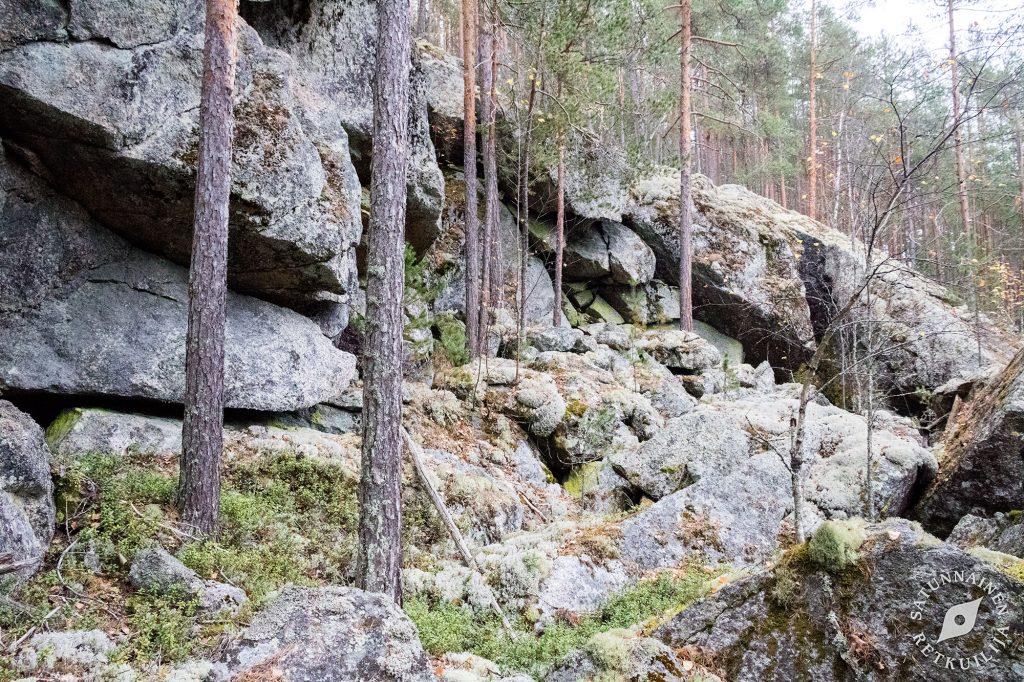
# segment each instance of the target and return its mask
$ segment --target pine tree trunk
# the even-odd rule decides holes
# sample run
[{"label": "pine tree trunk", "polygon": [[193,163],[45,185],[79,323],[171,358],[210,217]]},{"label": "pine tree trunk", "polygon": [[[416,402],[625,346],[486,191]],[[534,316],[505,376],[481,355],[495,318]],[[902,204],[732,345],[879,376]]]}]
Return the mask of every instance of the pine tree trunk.
[{"label": "pine tree trunk", "polygon": [[966,235],[971,236],[971,226],[969,205],[968,201],[966,173],[964,158],[963,141],[961,130],[961,113],[959,93],[957,54],[956,50],[953,0],[948,0],[949,46],[949,62],[951,77],[951,92],[954,133],[954,141],[955,161],[957,177],[957,190],[962,227]]},{"label": "pine tree trunk", "polygon": [[1018,113],[1015,120],[1015,136],[1017,155],[1017,169],[1019,185],[1019,191],[1020,209],[1022,224],[1022,229],[1024,229],[1024,120],[1024,114]]},{"label": "pine tree trunk", "polygon": [[681,70],[680,93],[680,137],[679,142],[680,164],[680,204],[679,231],[680,247],[679,270],[680,305],[680,329],[691,332],[693,327],[692,310],[692,229],[691,198],[691,161],[692,155],[691,132],[691,0],[682,0],[680,8],[681,22],[681,37],[680,64]]},{"label": "pine tree trunk", "polygon": [[410,56],[410,0],[379,0],[377,30],[379,38],[374,90],[373,153],[371,164],[370,219],[368,231],[365,350],[362,357],[363,393],[361,472],[359,490],[360,516],[356,577],[359,588],[386,594],[401,604],[401,485],[402,439],[401,435],[403,342],[404,242],[408,156],[408,111]]},{"label": "pine tree trunk", "polygon": [[557,169],[557,194],[556,217],[556,251],[555,255],[554,292],[555,301],[553,307],[553,316],[552,320],[553,326],[557,327],[561,325],[562,317],[562,282],[564,250],[564,170],[564,142],[559,148],[559,153]]},{"label": "pine tree trunk", "polygon": [[[518,336],[516,374],[517,381],[519,374],[519,359],[525,346],[525,334],[527,319],[528,282],[527,281],[529,254],[529,184],[530,150],[532,135],[533,113],[540,68],[539,64],[532,78],[527,108],[519,180],[519,195],[520,261],[519,285],[520,293],[518,324]],[[541,31],[543,35],[543,22]]]},{"label": "pine tree trunk", "polygon": [[227,258],[235,64],[234,59],[237,11],[234,0],[207,0],[204,55],[204,68],[200,112],[201,136],[194,208],[194,229],[189,279],[189,312],[186,345],[186,380],[178,502],[182,521],[204,535],[215,535],[218,520],[220,480],[219,468],[223,441],[224,374]]},{"label": "pine tree trunk", "polygon": [[505,259],[502,251],[501,232],[498,228],[501,214],[501,207],[498,201],[498,130],[497,122],[498,116],[498,0],[492,0],[491,5],[491,89],[489,94],[490,106],[490,114],[487,119],[487,148],[484,163],[490,180],[486,185],[488,205],[492,205],[491,215],[493,215],[491,253],[491,305],[501,308],[505,303],[505,282],[503,266]]},{"label": "pine tree trunk", "polygon": [[474,358],[479,355],[481,347],[479,316],[480,302],[480,256],[477,185],[476,148],[475,65],[476,61],[475,48],[475,0],[462,0],[462,16],[464,99],[464,143],[465,219],[466,327],[470,357]]},{"label": "pine tree trunk", "polygon": [[811,1],[810,52],[809,91],[809,137],[807,166],[808,170],[808,215],[813,219],[817,219],[817,114],[816,110],[817,46],[817,31],[816,0]]},{"label": "pine tree trunk", "polygon": [[481,115],[483,154],[483,178],[485,202],[483,240],[483,270],[481,284],[482,297],[481,326],[481,337],[486,338],[489,310],[493,306],[500,305],[501,283],[501,258],[498,225],[499,208],[496,159],[495,120],[495,83],[496,47],[491,20],[481,12],[479,42],[479,64]]},{"label": "pine tree trunk", "polygon": [[417,11],[416,35],[421,38],[425,38],[427,30],[428,18],[428,8],[427,4],[428,0],[418,0]]}]

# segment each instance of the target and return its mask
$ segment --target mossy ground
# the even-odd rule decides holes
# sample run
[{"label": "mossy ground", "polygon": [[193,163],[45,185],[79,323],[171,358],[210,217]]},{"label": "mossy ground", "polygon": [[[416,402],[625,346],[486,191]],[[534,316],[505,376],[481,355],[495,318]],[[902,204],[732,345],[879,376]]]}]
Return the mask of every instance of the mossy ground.
[{"label": "mossy ground", "polygon": [[556,662],[571,651],[583,647],[594,635],[616,629],[632,627],[669,612],[675,612],[707,593],[716,574],[702,567],[693,566],[683,571],[662,573],[612,597],[594,614],[577,619],[556,621],[537,634],[528,622],[519,621],[514,624],[515,637],[510,636],[493,614],[476,614],[456,604],[446,602],[410,601],[405,606],[405,610],[416,624],[424,647],[429,653],[438,656],[448,652],[468,651],[497,662],[504,674],[522,672],[539,677]]},{"label": "mossy ground", "polygon": [[[223,633],[237,629],[283,585],[350,584],[358,521],[357,484],[352,472],[333,462],[280,451],[243,458],[225,457],[220,505],[220,530],[216,541],[193,539],[176,525],[174,503],[178,475],[174,460],[94,454],[66,463],[58,481],[58,531],[42,571],[0,603],[0,631],[8,645],[53,611],[46,623],[50,630],[99,628],[122,642],[116,658],[142,669],[214,651]],[[229,582],[245,590],[251,601],[238,617],[216,620],[200,613],[191,600],[136,593],[128,582],[128,569],[137,550],[157,544],[164,546],[204,578]],[[424,496],[411,489],[405,503],[406,544],[425,548],[445,537],[443,527]],[[0,680],[5,668],[0,656]]]}]

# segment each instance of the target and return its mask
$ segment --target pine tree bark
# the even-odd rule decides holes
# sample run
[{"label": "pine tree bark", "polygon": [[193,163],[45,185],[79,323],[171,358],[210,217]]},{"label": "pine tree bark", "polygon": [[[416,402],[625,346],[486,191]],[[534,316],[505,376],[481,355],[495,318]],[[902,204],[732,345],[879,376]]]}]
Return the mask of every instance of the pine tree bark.
[{"label": "pine tree bark", "polygon": [[498,277],[500,262],[495,256],[498,228],[498,209],[496,155],[496,144],[494,138],[492,90],[493,86],[494,44],[489,21],[482,10],[479,17],[478,54],[478,66],[480,89],[480,114],[483,169],[484,201],[484,219],[482,246],[481,305],[479,314],[481,353],[485,352],[486,339],[491,307],[498,298],[498,291],[494,284]]},{"label": "pine tree bark", "polygon": [[465,198],[465,224],[466,322],[468,346],[471,359],[480,354],[481,341],[479,316],[480,302],[480,256],[477,183],[476,117],[475,94],[476,89],[475,66],[476,61],[475,48],[475,0],[462,0],[463,75],[464,85],[464,158]]},{"label": "pine tree bark", "polygon": [[693,328],[692,307],[692,225],[691,202],[691,164],[692,154],[691,131],[692,127],[691,80],[691,0],[682,0],[680,7],[681,26],[680,37],[681,42],[680,57],[681,78],[680,85],[680,134],[679,143],[680,165],[680,196],[679,229],[680,250],[679,265],[680,310],[680,329],[691,332]]},{"label": "pine tree bark", "polygon": [[1019,191],[1020,211],[1022,223],[1022,227],[1024,227],[1024,114],[1018,112],[1015,118],[1015,137],[1017,156],[1017,169],[1019,185]]},{"label": "pine tree bark", "polygon": [[[529,185],[530,147],[532,138],[533,114],[536,98],[537,82],[539,78],[539,60],[538,67],[532,75],[526,115],[525,127],[520,166],[518,214],[520,233],[519,285],[520,293],[518,324],[518,347],[516,373],[517,381],[519,373],[519,359],[525,346],[525,334],[527,319],[527,311],[528,285],[527,281],[529,254]],[[543,21],[540,32],[543,36]]]},{"label": "pine tree bark", "polygon": [[[484,278],[489,306],[501,307],[503,302],[502,247],[499,230],[499,210],[496,137],[497,91],[497,1],[491,3],[489,22],[482,22],[483,34],[481,41],[481,106],[484,131],[483,170],[484,174],[487,265],[488,276]],[[486,73],[486,84],[482,81]]]},{"label": "pine tree bark", "polygon": [[200,114],[201,135],[194,207],[194,229],[189,278],[189,312],[186,343],[186,380],[182,434],[182,453],[178,492],[178,503],[182,522],[204,535],[216,534],[219,506],[220,475],[219,470],[223,440],[224,377],[227,257],[235,65],[236,11],[235,0],[206,0],[204,67]]},{"label": "pine tree bark", "polygon": [[957,180],[957,190],[962,227],[966,235],[971,236],[972,230],[968,200],[966,172],[964,158],[963,139],[961,129],[961,111],[959,93],[958,70],[955,36],[954,9],[953,0],[947,1],[949,32],[949,62],[951,78],[951,92],[954,133],[954,151]]},{"label": "pine tree bark", "polygon": [[817,220],[817,122],[816,99],[817,61],[817,29],[816,0],[812,0],[811,5],[810,34],[809,104],[808,158],[807,163],[808,203],[808,215],[813,219]]},{"label": "pine tree bark", "polygon": [[401,452],[404,262],[404,236],[408,158],[408,111],[410,56],[410,0],[379,0],[377,26],[378,44],[374,94],[373,153],[371,164],[370,212],[367,259],[366,312],[367,327],[362,369],[364,385],[363,395],[359,541],[356,565],[357,586],[367,591],[385,593],[401,604]]},{"label": "pine tree bark", "polygon": [[557,168],[556,236],[555,269],[553,286],[555,299],[553,307],[553,315],[552,324],[556,327],[560,326],[562,321],[562,282],[564,251],[564,223],[565,213],[564,202],[565,182],[564,175],[565,171],[564,164],[564,142],[559,147],[559,152]]},{"label": "pine tree bark", "polygon": [[416,37],[425,38],[427,30],[428,18],[428,8],[427,4],[428,0],[418,0],[417,7]]}]

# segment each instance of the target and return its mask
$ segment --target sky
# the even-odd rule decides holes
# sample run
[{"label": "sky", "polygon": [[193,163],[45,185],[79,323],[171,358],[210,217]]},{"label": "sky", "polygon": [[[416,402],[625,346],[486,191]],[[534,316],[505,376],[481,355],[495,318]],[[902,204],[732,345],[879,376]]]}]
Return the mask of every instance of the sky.
[{"label": "sky", "polygon": [[[923,40],[933,52],[942,52],[948,49],[948,21],[946,13],[946,3],[934,0],[824,0],[842,15],[854,10],[859,17],[854,24],[863,35],[875,37],[885,33],[896,36],[903,34],[912,22],[916,28],[911,35],[916,40]],[[1024,14],[1021,0],[958,0],[955,4],[955,18],[958,42],[962,44],[971,25],[977,22],[982,28],[992,28],[1014,14]]]}]

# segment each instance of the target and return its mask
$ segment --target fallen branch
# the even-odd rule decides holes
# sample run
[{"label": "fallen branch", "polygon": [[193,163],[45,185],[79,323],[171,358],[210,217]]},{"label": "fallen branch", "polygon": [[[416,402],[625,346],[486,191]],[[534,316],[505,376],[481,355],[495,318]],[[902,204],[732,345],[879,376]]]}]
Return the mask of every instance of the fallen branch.
[{"label": "fallen branch", "polygon": [[[420,482],[434,505],[467,566],[478,574],[483,573],[468,548],[444,501],[431,482],[422,461],[421,450],[404,427],[402,427],[402,436],[407,446]],[[500,617],[503,626],[510,636],[515,638],[515,632],[492,592],[488,591],[490,597],[492,610]]]}]

